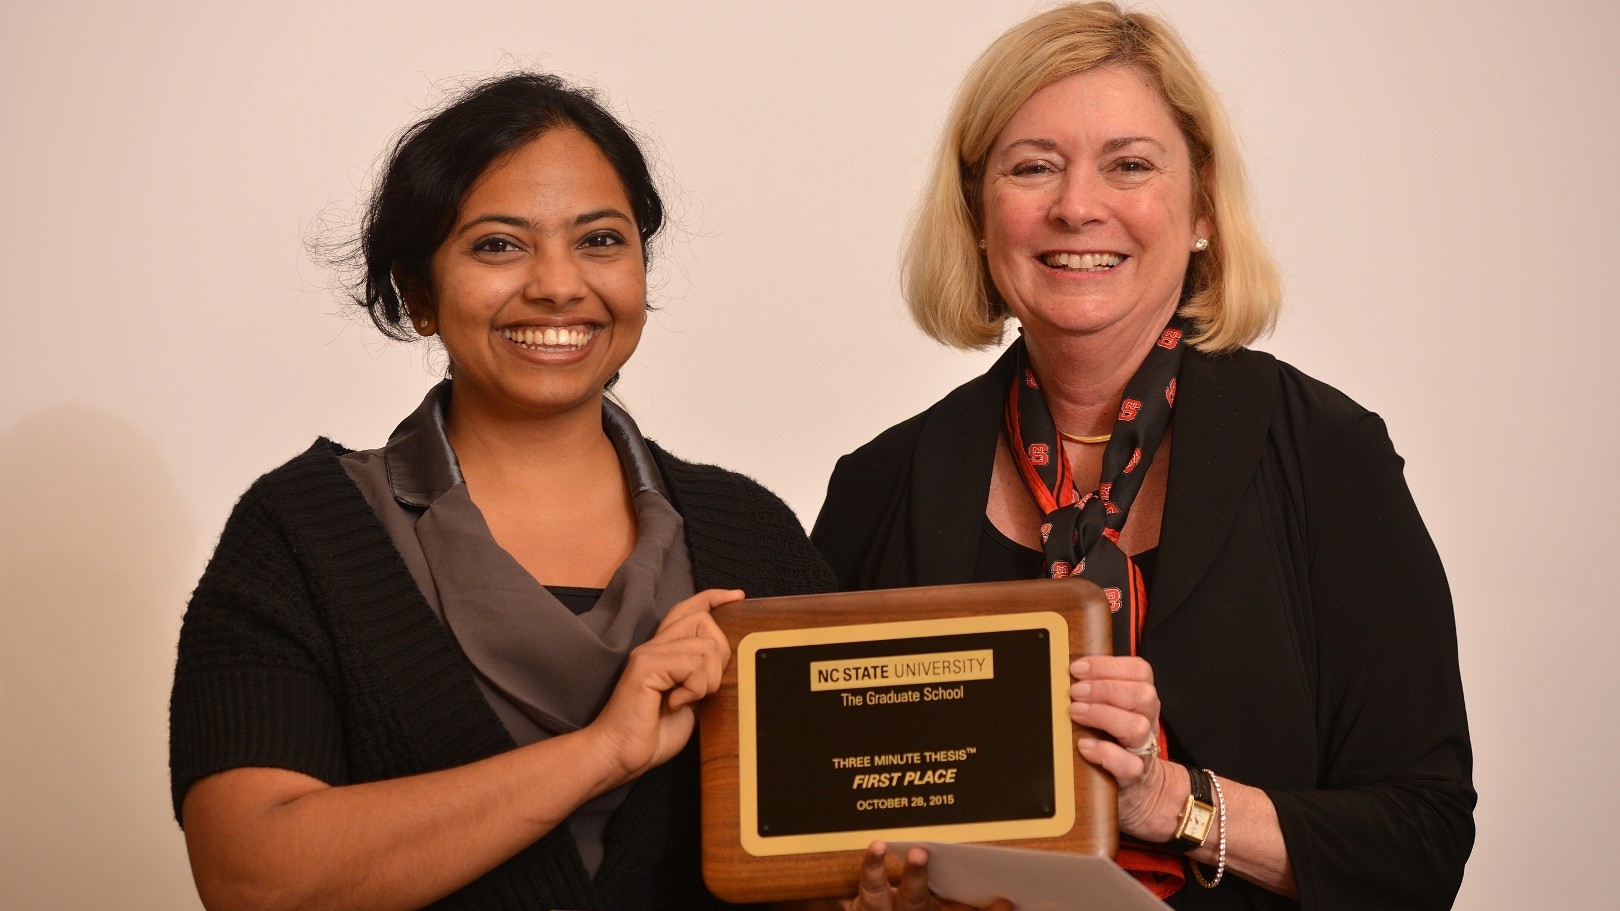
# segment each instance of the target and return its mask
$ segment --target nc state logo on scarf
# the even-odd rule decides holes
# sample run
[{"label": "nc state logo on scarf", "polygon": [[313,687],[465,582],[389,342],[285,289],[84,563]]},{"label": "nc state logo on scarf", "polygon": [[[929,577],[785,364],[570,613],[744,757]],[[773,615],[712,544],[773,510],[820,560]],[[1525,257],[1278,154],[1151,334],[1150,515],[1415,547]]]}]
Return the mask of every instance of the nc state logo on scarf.
[{"label": "nc state logo on scarf", "polygon": [[[1043,574],[1051,579],[1077,574],[1102,588],[1113,616],[1113,654],[1136,655],[1147,609],[1145,588],[1139,570],[1118,545],[1118,539],[1156,451],[1170,423],[1188,323],[1177,315],[1172,319],[1125,388],[1113,433],[1105,449],[1098,488],[1081,496],[1063,446],[1022,338],[1015,342],[1015,370],[1004,413],[1005,427],[1014,462],[1042,513]],[[1178,891],[1185,882],[1181,857],[1147,849],[1121,847],[1117,861],[1162,899]]]}]

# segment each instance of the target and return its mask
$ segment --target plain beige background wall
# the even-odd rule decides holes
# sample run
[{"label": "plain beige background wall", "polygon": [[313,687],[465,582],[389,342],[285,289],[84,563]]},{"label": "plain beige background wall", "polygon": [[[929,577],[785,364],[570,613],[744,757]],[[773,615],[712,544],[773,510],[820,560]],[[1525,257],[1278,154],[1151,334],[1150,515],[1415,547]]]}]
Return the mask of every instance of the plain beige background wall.
[{"label": "plain beige background wall", "polygon": [[[976,0],[775,4],[334,2],[84,4],[5,2],[0,14],[0,402],[0,908],[196,908],[166,785],[166,699],[182,608],[234,499],[253,478],[323,434],[361,448],[378,444],[433,380],[439,362],[423,349],[387,344],[341,310],[300,243],[322,215],[347,218],[386,139],[436,97],[441,80],[528,62],[593,82],[650,139],[670,188],[677,222],[656,269],[656,314],[621,389],[645,430],[679,454],[743,469],[776,488],[810,523],[834,458],[977,372],[988,358],[942,351],[910,327],[896,293],[896,247],[955,81],[990,38],[1040,5]],[[1289,310],[1278,334],[1262,344],[1384,414],[1452,577],[1477,759],[1479,837],[1458,907],[1604,906],[1613,896],[1603,864],[1620,810],[1612,764],[1617,752],[1614,567],[1613,274],[1620,195],[1613,4],[1397,1],[1308,4],[1280,0],[1161,0],[1224,94],[1244,141],[1260,216],[1286,274]]]}]

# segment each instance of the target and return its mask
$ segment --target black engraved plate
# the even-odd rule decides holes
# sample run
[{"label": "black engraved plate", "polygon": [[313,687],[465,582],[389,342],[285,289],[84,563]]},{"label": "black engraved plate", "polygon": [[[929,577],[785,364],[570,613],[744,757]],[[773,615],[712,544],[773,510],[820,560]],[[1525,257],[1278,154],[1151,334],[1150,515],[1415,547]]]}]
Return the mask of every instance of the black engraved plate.
[{"label": "black engraved plate", "polygon": [[[979,839],[994,839],[998,823],[1056,820],[1064,808],[1070,811],[1064,830],[1072,823],[1073,794],[1071,765],[1057,766],[1068,754],[1067,704],[1056,690],[1067,680],[1067,644],[1052,641],[1064,631],[1054,614],[978,621],[979,625],[1014,627],[938,634],[946,625],[927,621],[882,625],[883,631],[922,633],[743,649],[738,657],[751,665],[741,676],[751,679],[752,761],[752,792],[741,797],[756,809],[752,830],[743,834],[754,847],[803,843],[794,837],[856,834],[849,843],[862,844],[876,830],[890,837],[938,835],[938,827],[977,826]],[[1054,743],[1054,719],[1063,719],[1062,738]],[[1051,622],[1031,622],[1029,617],[1052,617]]]}]

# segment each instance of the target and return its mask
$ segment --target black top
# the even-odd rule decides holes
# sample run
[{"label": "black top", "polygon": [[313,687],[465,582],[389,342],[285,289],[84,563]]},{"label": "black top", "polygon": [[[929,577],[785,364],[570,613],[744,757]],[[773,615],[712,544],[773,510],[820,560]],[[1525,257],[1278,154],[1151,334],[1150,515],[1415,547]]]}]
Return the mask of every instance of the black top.
[{"label": "black top", "polygon": [[[1010,539],[997,528],[989,518],[985,517],[976,558],[972,582],[1012,581],[1043,578],[1042,553]],[[1153,571],[1157,561],[1157,547],[1130,556],[1136,565],[1150,596],[1148,604],[1150,610]]]},{"label": "black top", "polygon": [[[286,768],[338,785],[388,779],[459,766],[515,748],[511,737],[482,697],[468,665],[427,604],[373,511],[338,462],[343,449],[324,439],[255,483],[236,506],[184,617],[170,711],[171,788],[177,819],[186,790],[201,777],[244,765]],[[617,908],[680,909],[716,905],[699,880],[696,739],[681,756],[639,778],[606,829],[606,854],[595,878],[588,876],[566,826],[558,827],[486,875],[431,906],[449,909]],[[697,587],[742,588],[755,597],[828,591],[834,581],[789,509],[771,493],[742,475],[680,461],[653,446],[652,452],[684,522]]]},{"label": "black top", "polygon": [[[1449,909],[1474,840],[1472,757],[1457,656],[1456,630],[1444,570],[1402,477],[1402,466],[1381,420],[1337,391],[1266,355],[1246,350],[1216,357],[1188,350],[1179,377],[1166,500],[1140,654],[1152,664],[1173,753],[1185,762],[1265,790],[1273,803],[1302,900],[1296,904],[1230,875],[1219,889],[1184,888],[1169,903],[1177,908]],[[973,581],[983,538],[984,511],[1011,373],[1004,358],[988,372],[839,461],[812,536],[847,590]]]},{"label": "black top", "polygon": [[605,590],[601,588],[578,587],[547,585],[544,587],[575,615],[583,615],[594,608]]}]

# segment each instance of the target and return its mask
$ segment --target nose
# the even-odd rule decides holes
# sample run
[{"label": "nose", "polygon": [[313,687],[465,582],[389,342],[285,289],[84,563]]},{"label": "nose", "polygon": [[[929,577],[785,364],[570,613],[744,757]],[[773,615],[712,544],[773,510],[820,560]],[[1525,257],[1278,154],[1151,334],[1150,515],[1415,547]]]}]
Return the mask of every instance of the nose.
[{"label": "nose", "polygon": [[1106,190],[1106,186],[1097,174],[1089,168],[1070,167],[1064,170],[1055,188],[1049,211],[1049,218],[1071,231],[1077,231],[1086,225],[1099,220],[1103,217],[1104,207],[1102,195]]},{"label": "nose", "polygon": [[585,277],[570,245],[542,244],[533,257],[524,291],[525,298],[533,302],[556,308],[565,308],[583,299],[588,291]]}]

